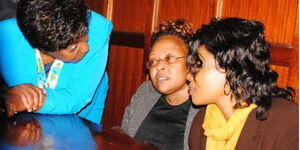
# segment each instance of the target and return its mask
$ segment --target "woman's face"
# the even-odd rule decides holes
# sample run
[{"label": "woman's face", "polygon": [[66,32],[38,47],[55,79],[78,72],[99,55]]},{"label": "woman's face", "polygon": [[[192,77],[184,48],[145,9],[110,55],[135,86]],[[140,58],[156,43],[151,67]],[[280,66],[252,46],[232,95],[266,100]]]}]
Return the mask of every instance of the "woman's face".
[{"label": "woman's face", "polygon": [[[179,37],[172,35],[166,35],[162,36],[155,42],[149,55],[149,60],[151,61],[157,60],[158,63],[150,67],[149,69],[151,80],[154,86],[157,90],[163,94],[167,95],[172,94],[181,90],[187,88],[186,79],[188,72],[186,62],[186,57],[188,53],[188,50],[185,44]],[[173,62],[166,62],[165,59],[173,60]]]},{"label": "woman's face", "polygon": [[87,43],[88,39],[88,36],[84,36],[86,37],[81,38],[78,42],[70,45],[65,49],[63,49],[56,51],[52,52],[48,52],[48,54],[56,59],[58,59],[65,62],[75,62],[73,63],[80,61],[86,54],[89,50],[89,47]]},{"label": "woman's face", "polygon": [[199,71],[196,75],[194,79],[191,74],[188,75],[188,79],[190,82],[189,86],[190,90],[190,94],[192,98],[193,103],[196,105],[201,105],[208,104],[217,103],[223,98],[229,96],[224,94],[224,87],[226,79],[226,76],[225,71],[217,66],[214,58],[213,54],[208,51],[204,46],[201,46],[198,50],[199,56],[200,58],[203,62],[203,64]]}]

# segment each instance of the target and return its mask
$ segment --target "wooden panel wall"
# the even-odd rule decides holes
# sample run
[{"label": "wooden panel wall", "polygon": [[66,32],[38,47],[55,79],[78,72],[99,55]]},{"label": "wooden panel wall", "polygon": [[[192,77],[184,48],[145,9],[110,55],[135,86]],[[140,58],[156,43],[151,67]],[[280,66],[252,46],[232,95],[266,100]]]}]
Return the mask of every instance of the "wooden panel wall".
[{"label": "wooden panel wall", "polygon": [[157,15],[157,20],[155,26],[166,20],[174,20],[179,18],[183,18],[187,20],[193,24],[195,28],[199,28],[202,24],[208,24],[211,19],[212,18],[216,16],[217,1],[215,0],[176,0],[176,2],[173,1],[175,0],[160,0],[159,3]]},{"label": "wooden panel wall", "polygon": [[298,0],[241,0],[224,0],[223,14],[221,15],[224,17],[238,17],[257,20],[263,22],[266,28],[267,40],[273,43],[283,43],[291,45],[293,41],[297,17],[298,5]]},{"label": "wooden panel wall", "polygon": [[95,11],[103,15],[103,16],[107,16],[108,0],[84,0],[88,7],[94,11]]},{"label": "wooden panel wall", "polygon": [[[222,17],[239,17],[249,19],[257,20],[262,22],[265,26],[266,35],[266,39],[273,44],[278,45],[279,48],[275,50],[276,55],[272,55],[274,60],[274,57],[279,58],[281,62],[289,62],[284,68],[283,65],[277,64],[271,68],[279,73],[278,85],[283,86],[289,86],[293,87],[297,91],[296,100],[298,102],[299,89],[298,84],[298,56],[299,48],[297,43],[299,38],[298,29],[298,0],[234,0],[222,0],[223,4]],[[281,49],[286,51],[277,52]],[[282,56],[289,56],[283,59]]]},{"label": "wooden panel wall", "polygon": [[[106,109],[104,114],[103,123],[104,126],[111,127],[120,124],[123,114],[125,108],[129,103],[132,96],[141,83],[146,80],[146,76],[144,64],[144,56],[145,54],[144,47],[140,48],[135,48],[123,46],[111,46],[110,49],[108,65],[109,84],[110,88],[106,104]],[[148,1],[140,0],[112,0],[113,5],[112,16],[112,21],[114,25],[114,31],[118,31],[139,33],[150,33],[151,29],[153,2],[152,0]],[[143,44],[146,48],[148,44],[143,41]],[[148,35],[146,34],[143,35],[148,37]]]},{"label": "wooden panel wall", "polygon": [[110,48],[109,58],[107,71],[109,75],[109,83],[110,89],[106,104],[106,108],[103,120],[103,126],[110,127],[120,124],[124,110],[138,86],[146,79],[145,68],[145,62],[147,59],[149,51],[149,44],[151,32],[153,28],[165,20],[171,20],[179,18],[183,18],[191,22],[195,28],[199,28],[203,24],[209,23],[210,19],[214,17],[241,17],[247,19],[253,19],[261,21],[265,24],[266,30],[267,40],[271,42],[273,46],[271,51],[272,63],[271,67],[279,73],[278,85],[283,87],[288,86],[295,88],[298,95],[298,61],[299,51],[298,4],[298,0],[200,0],[130,0],[86,0],[90,7],[98,12],[111,19],[114,25],[114,31],[129,32],[143,34],[145,38],[144,39],[143,47],[131,47],[112,44]]}]

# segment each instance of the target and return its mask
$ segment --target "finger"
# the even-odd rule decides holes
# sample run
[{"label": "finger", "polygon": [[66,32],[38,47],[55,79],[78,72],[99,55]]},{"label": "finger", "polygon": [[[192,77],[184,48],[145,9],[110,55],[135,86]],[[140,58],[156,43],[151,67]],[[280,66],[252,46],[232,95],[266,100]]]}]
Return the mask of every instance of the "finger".
[{"label": "finger", "polygon": [[43,104],[45,97],[43,89],[37,87],[33,88],[35,89],[35,95],[34,95],[37,99],[35,100],[38,100],[34,102],[35,104],[34,105],[34,109],[35,111],[41,109],[41,108],[43,105]]},{"label": "finger", "polygon": [[36,103],[37,105],[36,104],[36,109],[34,110],[40,110],[44,104],[45,103],[46,95],[47,91],[46,90],[41,88],[35,87],[35,89],[38,93],[38,103]]},{"label": "finger", "polygon": [[30,106],[30,112],[36,109],[38,104],[39,98],[38,93],[36,87],[32,85],[28,85],[25,90],[26,90],[26,96],[28,100],[28,102]]},{"label": "finger", "polygon": [[41,90],[38,88],[33,86],[29,89],[30,91],[33,96],[32,100],[33,102],[33,109],[34,111],[38,109],[39,108],[39,104],[41,100],[42,96],[43,95]]},{"label": "finger", "polygon": [[45,102],[46,96],[46,90],[44,89],[40,89],[39,87],[40,93],[39,106],[38,110],[41,109]]},{"label": "finger", "polygon": [[28,112],[31,112],[32,109],[30,103],[29,99],[26,94],[22,94],[21,96],[20,94],[20,97]]},{"label": "finger", "polygon": [[32,96],[30,91],[28,91],[29,87],[30,86],[25,86],[27,87],[22,87],[23,91],[22,95],[24,99],[24,101],[27,101],[28,105],[27,110],[28,112],[32,112],[33,107]]}]

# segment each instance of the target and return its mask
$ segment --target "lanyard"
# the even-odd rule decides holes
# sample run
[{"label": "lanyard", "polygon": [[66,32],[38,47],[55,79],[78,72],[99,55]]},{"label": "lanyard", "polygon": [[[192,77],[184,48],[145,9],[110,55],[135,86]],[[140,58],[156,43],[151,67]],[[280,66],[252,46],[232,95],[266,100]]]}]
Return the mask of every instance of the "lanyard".
[{"label": "lanyard", "polygon": [[36,49],[35,48],[36,55],[37,67],[38,75],[37,73],[38,81],[38,87],[41,88],[48,88],[55,89],[61,70],[64,64],[64,62],[60,60],[56,59],[54,61],[52,65],[48,75],[46,79],[46,75],[43,62],[41,56],[40,51]]}]

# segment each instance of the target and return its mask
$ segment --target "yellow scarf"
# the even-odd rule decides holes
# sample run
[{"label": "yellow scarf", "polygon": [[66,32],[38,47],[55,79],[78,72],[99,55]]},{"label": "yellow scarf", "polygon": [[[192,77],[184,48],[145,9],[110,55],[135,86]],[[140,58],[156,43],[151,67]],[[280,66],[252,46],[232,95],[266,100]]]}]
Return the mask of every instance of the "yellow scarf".
[{"label": "yellow scarf", "polygon": [[204,135],[208,136],[207,137],[206,146],[206,150],[234,150],[238,139],[242,129],[247,119],[248,115],[252,109],[253,109],[257,106],[255,104],[251,104],[250,106],[244,108],[236,109],[234,113],[230,118],[228,121],[225,119],[223,114],[218,107],[214,104],[209,104],[207,107],[203,125],[204,131]]}]

